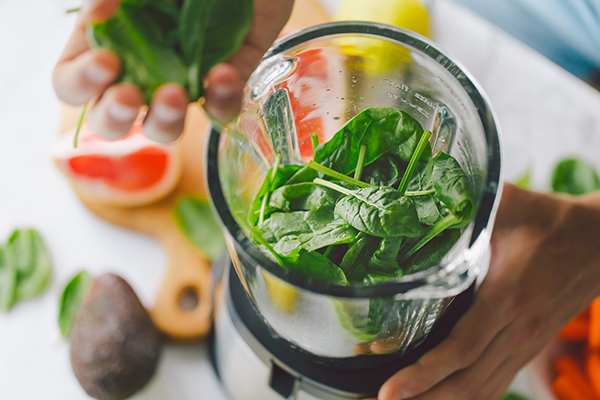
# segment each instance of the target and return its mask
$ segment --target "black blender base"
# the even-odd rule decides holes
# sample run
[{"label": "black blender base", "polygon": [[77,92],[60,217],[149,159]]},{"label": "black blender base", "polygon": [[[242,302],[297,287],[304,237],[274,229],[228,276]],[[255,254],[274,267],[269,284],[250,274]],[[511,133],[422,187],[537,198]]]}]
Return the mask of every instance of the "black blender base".
[{"label": "black blender base", "polygon": [[413,364],[424,354],[435,347],[447,337],[452,328],[468,309],[473,301],[475,284],[456,297],[429,335],[421,344],[401,355],[377,355],[359,356],[341,360],[319,357],[299,349],[286,340],[273,333],[257,310],[241,283],[234,269],[230,265],[228,292],[225,306],[231,307],[230,312],[235,312],[245,327],[244,331],[251,333],[254,338],[276,361],[273,365],[282,364],[285,370],[291,370],[301,376],[340,391],[364,394],[375,394],[386,380],[401,369]]}]

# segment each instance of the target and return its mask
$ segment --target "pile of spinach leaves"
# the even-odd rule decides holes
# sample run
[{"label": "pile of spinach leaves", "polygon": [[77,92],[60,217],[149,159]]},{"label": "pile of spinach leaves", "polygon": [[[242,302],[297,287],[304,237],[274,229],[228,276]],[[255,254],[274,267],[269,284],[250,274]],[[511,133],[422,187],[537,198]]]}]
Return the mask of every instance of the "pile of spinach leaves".
[{"label": "pile of spinach leaves", "polygon": [[441,151],[433,157],[429,141],[431,134],[406,112],[388,106],[365,109],[347,123],[327,142],[319,145],[313,134],[314,160],[305,165],[281,165],[278,157],[253,200],[248,216],[252,238],[266,255],[282,266],[302,273],[311,278],[337,284],[372,284],[423,270],[439,263],[459,238],[461,231],[470,221],[475,205],[471,182],[455,158]]},{"label": "pile of spinach leaves", "polygon": [[179,84],[187,90],[191,101],[197,100],[202,94],[202,77],[215,65],[224,61],[241,46],[251,26],[253,15],[253,0],[121,0],[119,8],[111,18],[105,21],[91,23],[88,29],[88,40],[91,46],[109,49],[118,55],[121,60],[121,74],[117,81],[133,83],[141,89],[148,105],[154,92],[160,85],[171,82]]}]

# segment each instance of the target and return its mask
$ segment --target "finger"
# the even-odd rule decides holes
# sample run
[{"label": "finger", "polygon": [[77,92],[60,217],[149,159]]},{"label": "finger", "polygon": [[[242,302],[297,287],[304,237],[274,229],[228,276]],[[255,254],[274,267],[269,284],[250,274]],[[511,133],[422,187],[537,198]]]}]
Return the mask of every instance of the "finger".
[{"label": "finger", "polygon": [[207,75],[206,80],[207,84],[205,109],[212,117],[223,124],[225,124],[232,120],[239,112],[241,104],[245,80],[237,69],[230,64],[224,63],[213,68]]},{"label": "finger", "polygon": [[162,143],[167,143],[176,140],[182,134],[188,99],[185,89],[176,84],[166,84],[157,89],[153,97],[149,111],[143,125],[143,130],[147,137],[155,141]]},{"label": "finger", "polygon": [[481,386],[481,390],[476,396],[476,400],[497,400],[501,398],[515,378],[518,373],[521,369],[526,364],[530,357],[521,357],[511,357],[504,361],[494,372],[486,383]]},{"label": "finger", "polygon": [[485,290],[483,285],[473,306],[455,326],[448,337],[439,346],[422,356],[415,364],[400,371],[390,378],[381,388],[379,394],[379,400],[395,400],[413,397],[425,392],[446,378],[458,371],[468,367],[476,362],[499,332],[504,328],[504,322],[498,317],[497,310],[500,306],[497,298],[491,290]]},{"label": "finger", "polygon": [[117,76],[120,68],[120,63],[117,56],[106,50],[100,50],[90,51],[86,36],[86,30],[89,22],[109,18],[117,9],[120,0],[85,0],[79,13],[75,27],[61,56],[55,67],[53,74],[53,84],[58,97],[65,102],[72,105],[80,105],[86,103],[94,96],[102,93]]},{"label": "finger", "polygon": [[94,133],[107,139],[112,140],[118,139],[124,136],[129,132],[143,102],[143,97],[140,91],[135,85],[127,83],[120,83],[109,88],[97,103],[93,106],[88,115],[87,120],[90,127]]},{"label": "finger", "polygon": [[86,36],[86,32],[89,22],[94,21],[100,21],[108,19],[114,14],[118,7],[120,0],[84,0],[76,22],[75,27],[59,60],[59,63],[73,59],[85,51],[89,49],[89,47]]},{"label": "finger", "polygon": [[415,397],[408,397],[412,400],[481,400],[477,395],[481,390],[481,386],[485,384],[502,363],[508,358],[506,334],[507,330],[504,330],[497,335],[483,353],[479,359],[468,367],[455,373],[438,384],[429,390]]},{"label": "finger", "polygon": [[110,51],[102,50],[88,50],[69,62],[58,63],[53,74],[53,82],[56,93],[61,100],[71,105],[81,105],[87,102],[93,97],[103,92],[115,80],[119,73],[120,67],[120,62],[118,57]]},{"label": "finger", "polygon": [[294,0],[282,0],[274,2],[270,0],[255,0],[255,10],[261,10],[254,13],[252,28],[241,47],[226,63],[215,66],[205,78],[207,88],[205,108],[210,115],[218,121],[225,124],[232,120],[239,112],[244,84],[248,79],[291,15]]}]

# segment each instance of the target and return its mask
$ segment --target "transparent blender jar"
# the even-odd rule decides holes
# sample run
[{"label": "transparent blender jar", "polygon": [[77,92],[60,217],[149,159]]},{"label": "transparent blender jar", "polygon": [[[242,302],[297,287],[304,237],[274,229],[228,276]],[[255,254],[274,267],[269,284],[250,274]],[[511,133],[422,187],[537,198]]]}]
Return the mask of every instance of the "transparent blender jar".
[{"label": "transparent blender jar", "polygon": [[[408,31],[380,24],[357,22],[323,24],[280,39],[263,59],[246,86],[242,110],[235,122],[220,131],[213,129],[209,140],[208,183],[213,203],[225,227],[228,248],[236,271],[249,296],[271,331],[274,338],[287,340],[291,346],[316,357],[339,360],[360,355],[403,354],[423,341],[456,297],[484,277],[487,271],[490,237],[501,186],[499,135],[493,113],[484,94],[465,70],[431,41]],[[472,181],[478,210],[458,241],[440,264],[420,272],[370,286],[341,286],[314,280],[274,263],[258,249],[245,230],[252,201],[276,157],[280,156],[280,165],[305,163],[312,158],[311,132],[317,133],[322,142],[326,141],[347,121],[365,109],[377,106],[395,107],[407,112],[433,133],[431,142],[434,153],[443,150],[456,158]]]}]

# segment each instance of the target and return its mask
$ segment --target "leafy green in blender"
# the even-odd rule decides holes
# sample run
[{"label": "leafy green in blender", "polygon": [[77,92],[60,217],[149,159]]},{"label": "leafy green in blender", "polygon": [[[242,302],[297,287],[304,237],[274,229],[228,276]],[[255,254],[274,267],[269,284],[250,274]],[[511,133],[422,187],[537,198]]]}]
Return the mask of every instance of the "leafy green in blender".
[{"label": "leafy green in blender", "polygon": [[284,267],[303,273],[308,277],[336,284],[360,284],[369,285],[426,269],[439,263],[460,237],[461,231],[471,219],[475,205],[471,182],[456,159],[441,151],[433,157],[430,144],[431,132],[423,130],[419,123],[405,111],[386,107],[376,107],[365,110],[348,122],[326,143],[318,144],[318,138],[313,134],[314,159],[306,165],[280,165],[281,158],[276,159],[254,199],[248,215],[250,235],[267,256]]}]

